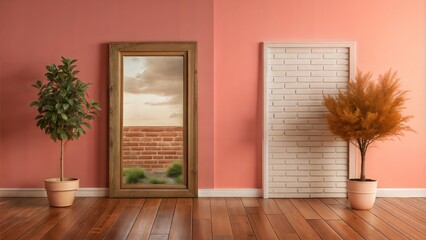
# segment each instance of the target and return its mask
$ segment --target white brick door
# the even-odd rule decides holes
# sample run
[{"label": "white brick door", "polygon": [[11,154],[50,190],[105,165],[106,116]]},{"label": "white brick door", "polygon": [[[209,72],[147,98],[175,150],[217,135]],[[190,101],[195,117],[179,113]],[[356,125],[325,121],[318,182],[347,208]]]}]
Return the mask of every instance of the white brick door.
[{"label": "white brick door", "polygon": [[349,78],[353,78],[354,68],[354,43],[263,43],[264,71],[264,133],[263,156],[263,180],[264,198],[278,198],[283,197],[287,198],[334,197],[346,197],[346,182],[348,175],[353,176],[355,169],[355,160],[353,146],[335,136],[329,131],[325,116],[327,111],[323,104],[323,94],[337,94],[339,89],[345,89]]}]

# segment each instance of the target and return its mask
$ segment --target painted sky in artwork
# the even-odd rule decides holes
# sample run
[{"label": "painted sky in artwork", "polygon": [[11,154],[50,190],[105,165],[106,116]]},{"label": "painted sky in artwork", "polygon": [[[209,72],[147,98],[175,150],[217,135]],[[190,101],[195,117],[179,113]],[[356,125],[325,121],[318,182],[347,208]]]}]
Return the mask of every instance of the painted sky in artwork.
[{"label": "painted sky in artwork", "polygon": [[175,56],[125,56],[123,59],[123,88],[124,92],[123,99],[123,126],[182,126],[183,120],[183,57]]}]

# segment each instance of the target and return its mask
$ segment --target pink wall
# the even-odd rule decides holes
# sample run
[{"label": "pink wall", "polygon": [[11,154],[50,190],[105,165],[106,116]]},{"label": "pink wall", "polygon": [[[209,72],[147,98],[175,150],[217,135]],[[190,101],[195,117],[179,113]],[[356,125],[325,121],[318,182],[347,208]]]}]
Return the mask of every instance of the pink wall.
[{"label": "pink wall", "polygon": [[376,73],[383,72],[391,67],[399,72],[404,89],[410,90],[410,100],[407,105],[407,113],[415,116],[410,125],[416,130],[417,134],[410,133],[399,140],[376,144],[377,148],[372,148],[368,154],[367,173],[368,177],[379,179],[379,187],[426,188],[426,113],[425,109],[426,99],[426,1],[420,0],[407,1],[399,0],[362,0],[358,1],[344,0],[301,0],[297,1],[267,0],[262,1],[246,0],[216,0],[214,5],[215,75],[215,188],[232,187],[261,188],[261,143],[262,139],[261,120],[261,104],[262,100],[261,89],[260,54],[259,43],[266,41],[355,41],[357,45],[357,66],[362,69],[371,70]]},{"label": "pink wall", "polygon": [[29,86],[36,80],[43,78],[45,65],[59,61],[60,55],[79,59],[80,79],[94,83],[90,89],[90,96],[98,100],[104,110],[91,131],[79,141],[68,144],[66,151],[65,175],[81,178],[81,187],[107,187],[108,183],[108,43],[115,41],[198,41],[199,121],[199,186],[205,188],[213,187],[213,25],[213,1],[184,0],[176,1],[105,0],[89,1],[82,0],[68,1],[47,0],[43,1],[18,1],[0,1],[0,156],[0,188],[41,187],[44,178],[58,176],[59,160],[59,148],[34,125],[35,110],[28,107],[37,92]]},{"label": "pink wall", "polygon": [[357,67],[381,73],[391,67],[397,70],[403,82],[403,87],[411,91],[406,112],[415,116],[411,124],[418,134],[408,134],[403,139],[379,144],[370,151],[367,175],[380,180],[380,187],[426,187],[426,112],[424,108],[426,100],[426,2],[422,0],[411,0],[408,5],[404,0],[351,0],[257,0],[168,0],[150,1],[132,0],[62,1],[52,0],[38,1],[18,0],[13,1],[0,1],[0,177],[0,188],[41,187],[43,178],[57,176],[59,149],[36,127],[33,118],[36,112],[27,106],[37,93],[29,85],[36,80],[43,77],[45,65],[57,61],[61,55],[79,59],[80,78],[93,82],[90,95],[101,102],[104,110],[91,131],[78,142],[70,143],[67,150],[66,175],[80,177],[82,187],[106,187],[108,178],[107,117],[108,56],[107,43],[114,41],[156,41],[197,40],[199,45],[199,188],[261,188],[261,107],[262,97],[259,65],[260,41],[357,41]]}]

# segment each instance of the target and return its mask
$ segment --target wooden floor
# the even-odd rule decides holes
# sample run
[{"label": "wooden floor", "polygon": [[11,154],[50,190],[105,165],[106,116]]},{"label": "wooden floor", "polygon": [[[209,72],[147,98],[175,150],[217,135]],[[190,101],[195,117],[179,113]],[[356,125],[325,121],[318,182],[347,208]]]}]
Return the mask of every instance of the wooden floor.
[{"label": "wooden floor", "polygon": [[0,198],[0,239],[117,239],[193,239],[197,240],[210,239],[331,239],[426,239],[426,198],[379,198],[371,211],[355,211],[348,208],[346,199],[270,199],[248,198],[148,199],[77,198],[73,206],[68,208],[50,208],[45,198]]}]

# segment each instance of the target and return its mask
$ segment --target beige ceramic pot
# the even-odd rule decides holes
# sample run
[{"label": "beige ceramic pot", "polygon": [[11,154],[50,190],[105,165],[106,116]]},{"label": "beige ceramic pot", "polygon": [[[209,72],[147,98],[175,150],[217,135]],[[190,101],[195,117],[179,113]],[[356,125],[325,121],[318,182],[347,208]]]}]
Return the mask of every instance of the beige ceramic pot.
[{"label": "beige ceramic pot", "polygon": [[353,209],[362,210],[367,210],[372,208],[374,204],[376,198],[377,186],[377,180],[358,181],[351,178],[348,182],[348,197],[350,204]]},{"label": "beige ceramic pot", "polygon": [[67,207],[72,205],[74,200],[76,191],[79,187],[79,179],[75,178],[66,178],[62,181],[60,181],[60,178],[50,178],[45,180],[45,188],[47,193],[48,199],[50,206],[55,207]]}]

